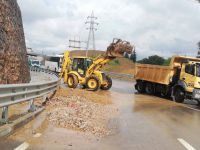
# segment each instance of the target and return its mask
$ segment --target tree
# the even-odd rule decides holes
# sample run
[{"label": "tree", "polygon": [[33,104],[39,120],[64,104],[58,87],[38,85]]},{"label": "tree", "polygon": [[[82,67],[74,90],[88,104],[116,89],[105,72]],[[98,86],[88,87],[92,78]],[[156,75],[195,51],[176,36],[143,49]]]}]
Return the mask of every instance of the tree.
[{"label": "tree", "polygon": [[163,65],[166,66],[170,65],[171,59],[172,58],[168,58],[167,60],[166,58]]},{"label": "tree", "polygon": [[126,52],[124,57],[129,59],[129,57],[128,52],[127,54]]},{"label": "tree", "polygon": [[137,57],[136,56],[136,52],[135,51],[131,54],[130,58],[135,64]]},{"label": "tree", "polygon": [[164,58],[157,55],[152,55],[154,56],[150,56],[147,58],[145,58],[137,62],[144,64],[150,64],[159,65],[163,65],[165,61],[165,59]]},{"label": "tree", "polygon": [[200,58],[200,42],[198,42],[197,45],[198,45],[198,49],[197,58]]}]

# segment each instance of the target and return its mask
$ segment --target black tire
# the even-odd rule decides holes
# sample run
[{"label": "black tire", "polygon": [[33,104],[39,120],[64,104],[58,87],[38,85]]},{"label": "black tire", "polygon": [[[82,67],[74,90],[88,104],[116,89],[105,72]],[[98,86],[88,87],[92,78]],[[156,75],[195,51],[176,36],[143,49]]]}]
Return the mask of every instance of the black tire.
[{"label": "black tire", "polygon": [[82,89],[86,89],[87,88],[85,84],[83,86],[82,84]]},{"label": "black tire", "polygon": [[167,97],[168,92],[166,87],[163,85],[160,86],[156,88],[159,88],[160,92],[160,96],[164,98]]},{"label": "black tire", "polygon": [[105,85],[101,85],[100,89],[101,88],[103,90],[109,90],[112,86],[112,79],[108,76],[105,77],[107,84]]},{"label": "black tire", "polygon": [[70,74],[69,76],[68,74],[67,84],[69,88],[76,88],[78,85],[78,77],[75,75],[74,74]]},{"label": "black tire", "polygon": [[178,103],[183,103],[185,98],[185,94],[184,90],[180,89],[182,88],[177,88],[174,93],[174,101]]},{"label": "black tire", "polygon": [[93,75],[89,77],[88,77],[86,81],[86,86],[88,90],[93,91],[97,91],[100,87],[100,82],[99,78]]},{"label": "black tire", "polygon": [[146,82],[145,91],[146,93],[152,95],[155,93],[154,87],[152,83],[148,82],[147,84]]},{"label": "black tire", "polygon": [[135,89],[140,93],[144,93],[145,91],[145,83],[141,81],[137,81],[136,86],[135,84]]}]

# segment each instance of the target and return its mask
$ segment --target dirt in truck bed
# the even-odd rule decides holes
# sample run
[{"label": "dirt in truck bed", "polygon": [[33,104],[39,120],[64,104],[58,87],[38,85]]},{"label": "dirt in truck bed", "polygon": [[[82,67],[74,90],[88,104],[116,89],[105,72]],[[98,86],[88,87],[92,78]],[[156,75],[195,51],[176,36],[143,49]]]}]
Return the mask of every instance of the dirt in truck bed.
[{"label": "dirt in truck bed", "polygon": [[114,119],[118,112],[116,108],[112,105],[111,104],[111,100],[110,102],[109,97],[103,96],[102,97],[100,93],[91,94],[91,93],[92,92],[83,90],[75,89],[76,90],[68,89],[60,89],[56,94],[54,98],[50,100],[47,104],[48,116],[48,121],[55,126],[69,129],[81,131],[86,133],[93,134],[96,136],[101,137],[108,135],[113,134],[115,130],[115,127],[110,128],[109,126],[109,122],[113,119]]}]

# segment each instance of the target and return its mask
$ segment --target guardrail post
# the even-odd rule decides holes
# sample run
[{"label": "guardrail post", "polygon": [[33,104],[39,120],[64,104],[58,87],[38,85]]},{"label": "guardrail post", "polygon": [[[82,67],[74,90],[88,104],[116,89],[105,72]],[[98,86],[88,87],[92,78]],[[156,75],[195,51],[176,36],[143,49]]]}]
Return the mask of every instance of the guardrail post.
[{"label": "guardrail post", "polygon": [[4,124],[8,122],[8,106],[2,108],[2,113],[0,122]]},{"label": "guardrail post", "polygon": [[43,98],[42,103],[45,103],[47,100],[47,95],[44,95]]},{"label": "guardrail post", "polygon": [[42,105],[46,105],[46,103],[48,100],[48,99],[47,95],[44,95],[42,101]]},{"label": "guardrail post", "polygon": [[34,112],[36,109],[35,105],[34,104],[34,100],[33,99],[29,101],[29,107],[28,111],[30,112]]}]

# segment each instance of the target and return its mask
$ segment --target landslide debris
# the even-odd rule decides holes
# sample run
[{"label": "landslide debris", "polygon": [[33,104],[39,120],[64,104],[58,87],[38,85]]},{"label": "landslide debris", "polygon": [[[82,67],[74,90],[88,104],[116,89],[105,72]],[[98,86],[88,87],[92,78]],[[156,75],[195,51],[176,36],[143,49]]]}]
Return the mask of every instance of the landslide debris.
[{"label": "landslide debris", "polygon": [[52,108],[48,111],[48,120],[54,125],[59,127],[77,130],[85,132],[94,134],[96,136],[101,137],[112,134],[113,129],[112,128],[108,128],[108,122],[116,115],[117,111],[112,105],[104,105],[92,102],[92,101],[86,99],[79,96],[69,96],[65,97],[56,97],[49,101],[48,106]]}]

